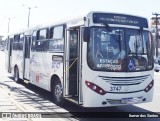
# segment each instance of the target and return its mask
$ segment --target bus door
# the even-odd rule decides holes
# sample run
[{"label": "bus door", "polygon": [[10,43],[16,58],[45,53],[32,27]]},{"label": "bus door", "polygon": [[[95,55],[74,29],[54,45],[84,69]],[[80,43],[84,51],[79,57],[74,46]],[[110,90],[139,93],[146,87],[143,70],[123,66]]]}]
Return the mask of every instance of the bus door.
[{"label": "bus door", "polygon": [[7,72],[11,72],[11,66],[12,52],[12,46],[13,38],[8,37],[7,42],[6,50],[5,57],[6,61],[5,59],[5,64]]},{"label": "bus door", "polygon": [[75,100],[77,103],[79,100],[79,72],[80,74],[79,67],[79,58],[80,54],[79,47],[80,42],[79,29],[68,29],[70,30],[66,30],[66,34],[67,40],[65,44],[65,50],[64,54],[65,59],[63,60],[65,60],[64,65],[65,63],[64,68],[65,66],[64,73],[64,84],[63,88],[64,92],[63,96],[66,97],[70,97],[70,98]]},{"label": "bus door", "polygon": [[30,46],[31,36],[25,36],[25,41],[24,46],[25,44],[24,49],[24,61],[23,72],[23,76],[24,78],[29,80],[29,73],[30,67],[29,69],[30,65]]}]

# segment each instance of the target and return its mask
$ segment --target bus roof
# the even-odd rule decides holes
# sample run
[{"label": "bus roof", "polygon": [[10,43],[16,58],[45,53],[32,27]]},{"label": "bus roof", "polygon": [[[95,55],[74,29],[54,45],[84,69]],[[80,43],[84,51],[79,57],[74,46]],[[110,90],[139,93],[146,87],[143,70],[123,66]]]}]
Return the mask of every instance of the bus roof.
[{"label": "bus roof", "polygon": [[89,18],[93,18],[93,19],[89,21],[93,21],[91,22],[96,23],[113,24],[116,24],[138,26],[146,28],[148,28],[148,22],[147,18],[135,15],[128,14],[122,13],[107,12],[103,11],[90,11],[83,15],[80,15],[76,17],[72,18],[71,17],[64,20],[60,20],[56,22],[53,22],[44,24],[36,25],[36,26],[23,29],[22,29],[19,31],[13,33],[9,33],[8,35],[12,35],[17,33],[21,33],[32,34],[30,33],[34,31],[32,30],[37,30],[37,29],[60,25],[65,24],[68,26],[77,25],[75,24],[80,25],[84,24],[84,20],[86,17]]}]

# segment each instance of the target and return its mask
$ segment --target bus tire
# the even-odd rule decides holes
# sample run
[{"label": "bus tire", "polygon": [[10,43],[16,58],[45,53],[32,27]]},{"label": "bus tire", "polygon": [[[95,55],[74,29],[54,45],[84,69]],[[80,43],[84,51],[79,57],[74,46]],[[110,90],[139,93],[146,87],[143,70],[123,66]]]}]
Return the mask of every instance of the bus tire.
[{"label": "bus tire", "polygon": [[19,72],[19,71],[18,67],[15,67],[14,72],[14,80],[16,83],[20,83]]},{"label": "bus tire", "polygon": [[61,81],[55,80],[55,83],[54,81],[52,92],[54,101],[57,105],[62,106],[64,103],[63,93],[62,84],[59,82]]}]

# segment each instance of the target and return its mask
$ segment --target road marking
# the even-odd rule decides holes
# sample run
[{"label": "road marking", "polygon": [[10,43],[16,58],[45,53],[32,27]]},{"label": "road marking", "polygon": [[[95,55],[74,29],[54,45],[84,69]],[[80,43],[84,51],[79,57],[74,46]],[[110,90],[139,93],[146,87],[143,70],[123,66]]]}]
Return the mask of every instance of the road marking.
[{"label": "road marking", "polygon": [[[9,94],[9,91],[5,89],[1,86],[0,88],[0,92],[4,94],[8,99],[9,101],[13,103],[16,109],[21,111],[22,112],[26,112],[25,108],[23,107],[25,106],[23,106],[16,102],[18,101],[14,100],[13,96],[10,92]],[[34,121],[30,118],[26,118],[30,121]]]}]

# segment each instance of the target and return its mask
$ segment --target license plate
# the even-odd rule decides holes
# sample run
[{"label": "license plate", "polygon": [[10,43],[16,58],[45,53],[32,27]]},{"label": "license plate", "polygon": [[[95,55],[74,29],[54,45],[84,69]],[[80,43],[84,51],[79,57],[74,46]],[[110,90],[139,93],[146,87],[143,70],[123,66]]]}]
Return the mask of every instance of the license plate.
[{"label": "license plate", "polygon": [[110,88],[110,92],[120,92],[121,90],[121,86],[111,86]]},{"label": "license plate", "polygon": [[121,101],[122,103],[127,104],[132,104],[137,103],[141,100],[138,98],[123,98]]}]

